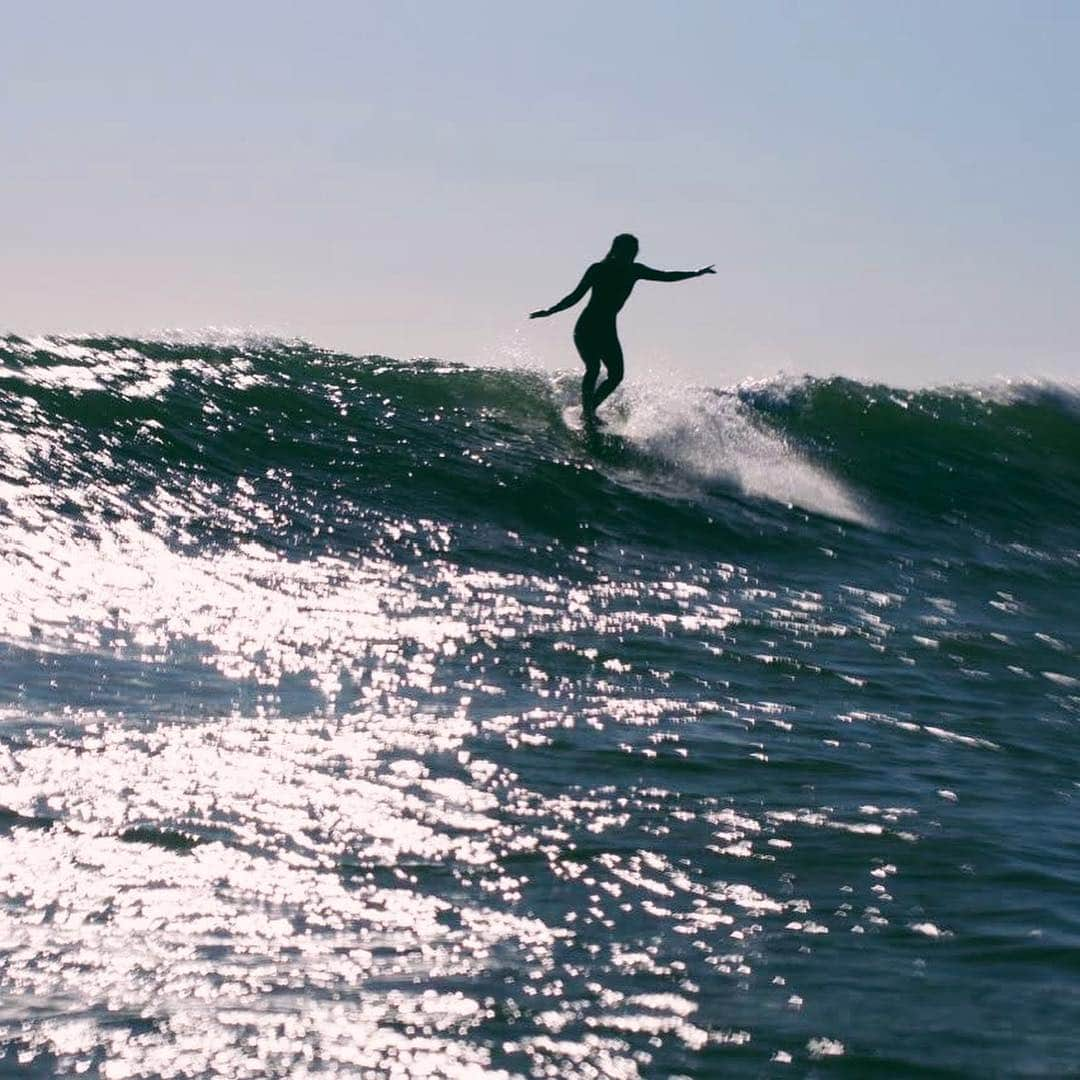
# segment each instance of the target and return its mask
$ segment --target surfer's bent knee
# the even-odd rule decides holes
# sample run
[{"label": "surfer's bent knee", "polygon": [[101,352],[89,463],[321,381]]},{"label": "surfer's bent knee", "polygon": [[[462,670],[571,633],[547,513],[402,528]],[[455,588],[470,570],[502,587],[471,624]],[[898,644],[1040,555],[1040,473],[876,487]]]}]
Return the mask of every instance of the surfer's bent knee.
[{"label": "surfer's bent knee", "polygon": [[604,360],[607,380],[615,386],[622,381],[624,376],[624,365],[621,359],[616,360]]},{"label": "surfer's bent knee", "polygon": [[581,358],[585,366],[585,377],[595,379],[600,375],[601,363],[599,357],[582,355]]}]

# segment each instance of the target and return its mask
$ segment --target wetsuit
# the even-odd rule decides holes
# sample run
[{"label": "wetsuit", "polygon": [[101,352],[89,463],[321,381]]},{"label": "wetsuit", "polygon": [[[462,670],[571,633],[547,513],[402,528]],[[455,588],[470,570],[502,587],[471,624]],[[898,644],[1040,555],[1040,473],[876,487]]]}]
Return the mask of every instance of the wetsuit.
[{"label": "wetsuit", "polygon": [[[583,404],[589,414],[621,383],[624,372],[623,353],[617,334],[616,317],[628,298],[636,282],[647,268],[637,263],[606,260],[590,266],[585,279],[591,290],[590,299],[577,321],[574,331],[574,342],[586,368],[583,384]],[[608,376],[600,386],[595,387],[602,363]]]},{"label": "wetsuit", "polygon": [[[616,388],[622,380],[624,369],[622,349],[617,335],[616,318],[638,280],[674,282],[716,272],[710,267],[695,271],[661,271],[610,254],[604,260],[590,266],[574,291],[550,308],[531,313],[530,318],[546,317],[574,306],[591,290],[590,299],[575,325],[574,341],[586,368],[582,384],[582,405],[586,419],[595,420],[595,410]],[[600,385],[596,385],[602,363],[608,375]],[[636,243],[631,236],[616,239],[631,240],[636,251]]]}]

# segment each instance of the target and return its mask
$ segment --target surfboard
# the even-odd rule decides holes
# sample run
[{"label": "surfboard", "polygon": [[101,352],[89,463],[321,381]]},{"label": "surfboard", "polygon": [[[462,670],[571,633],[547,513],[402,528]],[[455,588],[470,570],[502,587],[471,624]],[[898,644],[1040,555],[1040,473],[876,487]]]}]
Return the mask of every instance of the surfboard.
[{"label": "surfboard", "polygon": [[563,409],[562,414],[562,418],[565,425],[569,430],[580,431],[584,429],[583,416],[583,411],[581,405],[573,405]]},{"label": "surfboard", "polygon": [[565,407],[562,412],[563,422],[567,428],[577,431],[591,431],[602,430],[607,426],[604,418],[598,417],[588,424],[584,423],[583,411],[580,405]]}]

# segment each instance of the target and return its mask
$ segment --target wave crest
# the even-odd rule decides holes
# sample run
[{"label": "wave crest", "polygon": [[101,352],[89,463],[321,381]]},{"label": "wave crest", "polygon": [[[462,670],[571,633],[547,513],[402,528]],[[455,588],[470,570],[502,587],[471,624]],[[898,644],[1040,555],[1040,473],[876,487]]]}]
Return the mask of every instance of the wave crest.
[{"label": "wave crest", "polygon": [[15,488],[68,514],[105,513],[140,520],[168,521],[197,540],[260,536],[296,548],[333,528],[358,540],[371,522],[417,517],[472,531],[529,529],[571,541],[584,527],[630,543],[715,546],[722,538],[809,538],[842,522],[893,529],[898,521],[952,529],[961,524],[1042,550],[1076,550],[1074,521],[1080,519],[1080,396],[1074,388],[1032,381],[910,391],[841,379],[776,379],[717,389],[677,386],[655,379],[632,379],[609,405],[609,433],[594,439],[565,426],[561,412],[577,398],[576,376],[340,354],[296,340],[217,334],[201,339],[174,333],[157,340],[105,337],[0,338],[0,459],[9,496]]}]

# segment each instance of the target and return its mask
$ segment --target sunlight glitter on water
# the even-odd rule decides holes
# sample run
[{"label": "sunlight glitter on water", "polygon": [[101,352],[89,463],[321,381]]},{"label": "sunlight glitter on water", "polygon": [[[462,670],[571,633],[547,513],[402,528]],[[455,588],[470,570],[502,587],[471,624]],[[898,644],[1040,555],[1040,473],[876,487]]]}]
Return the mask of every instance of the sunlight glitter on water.
[{"label": "sunlight glitter on water", "polygon": [[[667,769],[711,758],[710,746],[728,745],[767,763],[771,738],[793,732],[792,707],[722,693],[690,700],[664,690],[684,674],[654,666],[672,636],[699,640],[742,664],[787,663],[822,676],[825,668],[756,649],[790,643],[888,639],[889,626],[858,604],[825,603],[766,590],[722,567],[708,589],[671,580],[568,588],[547,578],[465,573],[442,561],[407,570],[388,560],[286,562],[252,544],[216,557],[183,555],[127,523],[77,538],[23,531],[3,602],[9,637],[31,643],[63,679],[66,659],[96,655],[100,665],[161,664],[194,685],[201,669],[258,687],[256,711],[171,723],[120,715],[110,708],[37,714],[24,742],[0,758],[0,799],[24,824],[2,840],[7,989],[24,1001],[52,1003],[6,1022],[6,1037],[73,1066],[104,1053],[103,1075],[150,1075],[172,1061],[175,1075],[297,1072],[319,1045],[318,1067],[333,1072],[405,1062],[449,1076],[494,1069],[485,1029],[516,1021],[504,1053],[523,1056],[534,1070],[605,1061],[613,1076],[648,1071],[652,1045],[670,1040],[692,1052],[747,1044],[752,1011],[732,1009],[735,1027],[695,1024],[703,984],[726,978],[770,1009],[804,1001],[784,979],[770,996],[762,976],[830,932],[879,933],[891,927],[896,848],[918,842],[918,810],[861,806],[854,817],[814,805],[754,812],[750,803],[680,795],[676,788],[633,784],[549,791],[543,758],[530,787],[497,747],[559,748],[570,763],[618,753]],[[835,884],[835,912],[792,892],[782,864],[824,830],[873,842]],[[978,750],[994,742],[884,715],[850,713],[851,725],[891,724]],[[507,665],[517,662],[532,696],[516,711],[505,711]],[[294,678],[309,717],[282,716],[282,694]],[[838,1041],[819,1035],[809,1057],[840,1053]],[[649,635],[651,664],[638,657],[634,640]],[[697,856],[676,860],[652,846],[657,842]],[[19,626],[27,611],[39,612],[32,636]],[[531,1015],[540,1034],[521,1035],[522,1018]],[[911,932],[926,938],[928,921],[911,920]],[[760,867],[740,881],[739,864]],[[608,654],[618,640],[626,661]]]},{"label": "sunlight glitter on water", "polygon": [[[509,977],[521,1010],[532,997],[548,1003],[539,1026],[562,1034],[557,1044],[533,1035],[517,1042],[533,1062],[609,1059],[612,1068],[632,1076],[650,1057],[624,1037],[673,1038],[691,1049],[734,1038],[693,1025],[694,967],[745,979],[753,970],[744,948],[768,920],[806,909],[805,900],[779,901],[738,882],[711,887],[696,868],[647,850],[602,850],[582,861],[577,840],[720,824],[726,854],[762,824],[732,811],[680,809],[663,790],[544,795],[522,784],[508,766],[464,748],[492,737],[512,746],[575,736],[575,713],[602,748],[646,749],[629,732],[652,733],[711,711],[708,703],[636,694],[598,674],[591,689],[544,668],[537,639],[566,643],[587,671],[631,673],[582,641],[645,633],[689,633],[727,641],[739,609],[668,580],[646,594],[626,585],[560,591],[556,581],[457,574],[449,563],[407,573],[390,563],[284,562],[253,546],[213,558],[181,555],[146,533],[123,523],[79,540],[24,532],[4,600],[10,636],[27,610],[39,613],[32,645],[62,674],[68,659],[96,655],[100,666],[155,663],[195,681],[199,666],[266,688],[255,716],[196,717],[182,724],[122,716],[110,708],[38,714],[24,741],[0,760],[0,800],[25,825],[3,838],[7,985],[20,999],[52,1001],[48,1016],[29,1009],[6,1035],[71,1065],[103,1051],[106,1075],[145,1075],[161,1067],[171,1046],[177,1074],[296,1070],[317,1041],[320,1067],[341,1070],[431,1055],[445,1075],[485,1065],[489,1053],[466,1036],[486,1019]],[[474,701],[501,697],[498,642],[514,641],[533,666],[536,700],[556,705],[507,714],[475,707]],[[282,684],[301,675],[321,704],[307,720],[274,716]],[[630,910],[681,935],[675,952],[617,930]],[[510,912],[546,876],[569,890],[543,918]],[[602,983],[607,966],[620,977],[654,979],[654,992],[628,996]],[[655,748],[667,758],[684,734],[670,729]],[[333,708],[346,682],[363,709]],[[281,1002],[289,1020],[264,1007],[266,993]],[[84,1018],[90,1002],[115,1020]],[[65,1000],[80,1018],[53,1015]]]},{"label": "sunlight glitter on water", "polygon": [[[434,365],[344,360],[279,343],[184,358],[150,342],[136,348],[42,340],[14,345],[1,376],[0,686],[0,1068],[109,1076],[549,1076],[758,1075],[764,1070],[871,1070],[887,1052],[904,1067],[965,1067],[964,1037],[994,1038],[993,1015],[1066,1016],[1066,984],[1047,975],[1072,939],[1068,743],[1080,705],[1073,641],[1038,588],[1052,543],[995,546],[980,532],[976,559],[906,549],[885,530],[859,532],[861,505],[807,449],[790,453],[747,400],[695,398],[675,441],[644,405],[631,407],[629,445],[585,450],[562,431],[550,381]],[[971,957],[995,950],[999,964],[1019,955],[1004,1006],[969,993]],[[731,410],[739,415],[717,478],[694,456]],[[596,528],[565,527],[573,500],[597,512]],[[946,1041],[934,1035],[948,1010],[968,1010]]]}]

